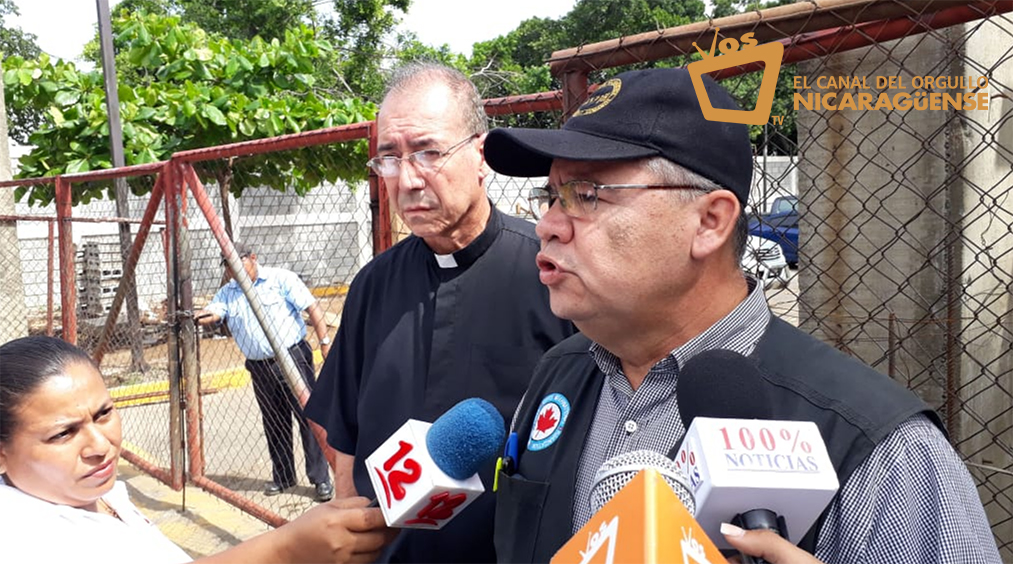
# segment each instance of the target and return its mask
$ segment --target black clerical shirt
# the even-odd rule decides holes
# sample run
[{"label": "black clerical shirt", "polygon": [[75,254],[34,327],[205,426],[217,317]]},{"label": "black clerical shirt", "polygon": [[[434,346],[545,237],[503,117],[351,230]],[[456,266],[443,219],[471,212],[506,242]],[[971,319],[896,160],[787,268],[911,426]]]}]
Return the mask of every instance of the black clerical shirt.
[{"label": "black clerical shirt", "polygon": [[[374,498],[364,459],[409,418],[431,422],[463,398],[480,397],[493,403],[508,423],[542,353],[575,331],[571,324],[551,315],[547,289],[539,282],[535,256],[540,246],[531,223],[507,216],[494,208],[486,227],[470,245],[450,255],[436,256],[421,238],[411,236],[378,256],[361,270],[350,287],[337,336],[306,408],[306,415],[326,428],[331,447],[355,456],[354,481],[359,494]],[[480,474],[488,491],[440,531],[406,530],[386,554],[392,562],[495,562],[492,534],[494,497],[491,492],[494,466],[490,463]]]}]

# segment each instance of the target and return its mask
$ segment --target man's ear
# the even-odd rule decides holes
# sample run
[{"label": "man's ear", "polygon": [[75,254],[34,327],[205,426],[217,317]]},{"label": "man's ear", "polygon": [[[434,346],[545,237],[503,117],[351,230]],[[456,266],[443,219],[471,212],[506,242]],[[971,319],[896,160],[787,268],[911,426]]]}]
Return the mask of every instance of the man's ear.
[{"label": "man's ear", "polygon": [[492,171],[485,159],[484,152],[484,144],[487,134],[488,133],[482,133],[477,140],[480,161],[479,168],[479,182],[484,186],[485,179],[492,174]]},{"label": "man's ear", "polygon": [[728,190],[716,190],[703,196],[697,200],[697,210],[699,214],[699,223],[691,251],[693,259],[701,260],[721,251],[733,239],[736,222],[741,212],[741,206],[736,196]]}]

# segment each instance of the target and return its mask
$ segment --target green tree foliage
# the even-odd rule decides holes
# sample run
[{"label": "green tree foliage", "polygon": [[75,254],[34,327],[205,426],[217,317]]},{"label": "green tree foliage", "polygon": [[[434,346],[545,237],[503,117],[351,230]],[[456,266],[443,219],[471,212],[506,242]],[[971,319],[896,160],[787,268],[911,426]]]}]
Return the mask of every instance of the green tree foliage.
[{"label": "green tree foliage", "polygon": [[41,52],[36,42],[37,38],[34,34],[27,33],[17,27],[13,27],[6,21],[9,16],[17,16],[21,14],[12,0],[0,0],[0,52],[4,57],[16,55],[27,58],[37,57]]},{"label": "green tree foliage", "polygon": [[[773,155],[794,155],[797,149],[796,113],[792,105],[792,78],[796,72],[796,64],[781,65],[775,92],[771,116],[783,116],[783,122],[776,124],[769,123],[765,126],[749,125],[750,135],[756,154],[766,153]],[[753,109],[762,79],[762,73],[756,72],[722,81],[722,85],[747,109]],[[770,0],[766,1],[748,0],[714,0],[711,17],[718,18],[792,3],[796,0]]]},{"label": "green tree foliage", "polygon": [[[517,28],[505,35],[474,44],[472,58],[463,64],[458,60],[456,66],[471,76],[486,98],[538,92],[560,88],[560,84],[552,78],[545,63],[553,52],[598,42],[701,21],[706,18],[704,2],[697,0],[579,0],[570,12],[558,19],[534,18],[523,21]],[[765,143],[770,154],[793,154],[796,136],[795,115],[791,107],[791,77],[795,71],[794,65],[786,65],[781,68],[772,114],[785,116],[783,125],[751,126],[750,133],[757,152],[762,152]],[[745,108],[753,108],[761,80],[760,72],[726,80],[722,83]],[[628,69],[683,66],[701,58],[694,54],[600,70],[588,74],[593,84]],[[790,0],[776,0],[765,2],[730,0],[715,0],[710,17],[723,17],[792,2]],[[552,127],[557,116],[513,116],[502,121],[501,125]],[[412,53],[425,52],[413,46]]]},{"label": "green tree foliage", "polygon": [[[304,25],[315,30],[318,38],[327,40],[334,48],[326,57],[318,58],[314,72],[317,88],[332,90],[335,95],[351,95],[377,101],[383,86],[382,65],[397,55],[384,41],[389,31],[395,29],[399,21],[399,15],[408,9],[411,0],[124,0],[115,8],[118,15],[136,12],[163,15],[178,15],[182,21],[194,24],[204,30],[231,39],[250,40],[257,36],[266,41],[283,38],[286,31]],[[86,49],[86,57],[98,61],[98,43],[94,40]],[[316,6],[330,7],[318,12]]]},{"label": "green tree foliage", "polygon": [[286,31],[302,25],[314,26],[316,20],[313,0],[123,0],[114,9],[115,15],[122,16],[137,12],[149,14],[179,16],[182,21],[193,24],[209,33],[214,33],[230,39],[251,39],[258,36],[267,41],[284,38]]},{"label": "green tree foliage", "polygon": [[[704,18],[704,3],[700,0],[579,0],[569,13],[557,19],[545,18],[532,18],[522,21],[517,28],[505,35],[475,44],[471,57],[462,70],[469,74],[485,97],[500,97],[559,89],[561,85],[551,76],[547,62],[553,52],[587,44],[679,25]],[[558,127],[559,114],[515,116],[499,119],[498,125],[537,127]],[[627,69],[655,66],[673,66],[673,61],[660,61],[591,73],[588,80],[595,82]]]},{"label": "green tree foliage", "polygon": [[[375,116],[375,107],[355,99],[337,99],[315,91],[314,64],[331,53],[332,47],[303,24],[287,30],[281,39],[230,40],[208,34],[195,25],[181,23],[178,16],[128,15],[115,18],[113,24],[120,59],[134,69],[131,82],[120,81],[119,94],[126,161],[128,165],[166,160],[173,152],[369,120]],[[44,125],[29,138],[35,149],[21,160],[20,177],[48,176],[110,167],[108,130],[101,71],[81,72],[71,64],[42,55],[36,61],[12,56],[5,61],[4,84],[10,105],[19,109],[30,108],[46,112]],[[232,177],[245,179],[228,187],[237,196],[247,186],[267,186],[304,193],[324,181],[364,179],[367,148],[364,142],[344,144],[236,160],[233,169],[214,169],[223,188]],[[110,188],[91,183],[74,192],[75,201],[88,202]],[[37,187],[28,194],[29,201],[47,203],[53,198],[52,190]],[[130,186],[136,194],[146,192],[150,187],[139,184]]]},{"label": "green tree foliage", "polygon": [[333,0],[335,17],[323,21],[323,34],[332,40],[342,52],[342,57],[334,72],[349,93],[377,102],[383,91],[383,75],[381,71],[385,61],[397,55],[384,41],[387,34],[397,26],[399,20],[396,11],[405,12],[410,5],[410,0]]},{"label": "green tree foliage", "polygon": [[[6,61],[7,57],[16,56],[24,58],[35,58],[39,56],[41,51],[36,42],[36,36],[25,32],[19,28],[10,26],[6,20],[10,16],[20,15],[12,0],[0,0],[0,60]],[[7,108],[10,137],[22,144],[26,143],[31,132],[38,128],[43,120],[40,112],[31,110],[17,111],[8,104]]]}]

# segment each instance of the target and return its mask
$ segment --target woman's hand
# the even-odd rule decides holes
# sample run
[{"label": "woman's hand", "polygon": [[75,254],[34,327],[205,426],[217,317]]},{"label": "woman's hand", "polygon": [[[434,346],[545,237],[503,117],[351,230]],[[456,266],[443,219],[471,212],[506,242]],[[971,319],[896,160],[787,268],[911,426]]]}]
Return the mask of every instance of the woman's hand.
[{"label": "woman's hand", "polygon": [[727,523],[722,523],[721,532],[728,542],[742,553],[750,556],[762,558],[771,564],[823,564],[812,555],[799,548],[770,530],[745,530]]},{"label": "woman's hand", "polygon": [[282,527],[261,534],[223,552],[197,560],[203,564],[228,564],[239,562],[254,564],[285,564],[330,562],[342,564],[371,562],[376,560],[382,548],[396,537],[399,531],[386,527],[380,508],[367,508],[369,501],[361,497],[334,500],[315,507]]},{"label": "woman's hand", "polygon": [[381,549],[395,538],[399,531],[387,527],[380,509],[367,507],[369,500],[361,497],[338,499],[319,505],[277,530],[285,535],[286,562],[324,562],[347,563],[372,562],[378,557]]}]

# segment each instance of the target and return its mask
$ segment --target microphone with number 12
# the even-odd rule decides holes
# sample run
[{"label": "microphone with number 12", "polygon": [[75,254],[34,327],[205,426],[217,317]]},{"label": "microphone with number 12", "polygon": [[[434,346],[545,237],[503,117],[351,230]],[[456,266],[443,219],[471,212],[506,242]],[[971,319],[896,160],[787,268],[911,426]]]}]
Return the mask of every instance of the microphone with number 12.
[{"label": "microphone with number 12", "polygon": [[505,427],[503,418],[492,404],[479,398],[469,398],[455,405],[431,424],[410,419],[373,452],[365,461],[379,506],[389,527],[440,529],[485,491],[477,473],[482,465],[496,456],[504,441]]}]

